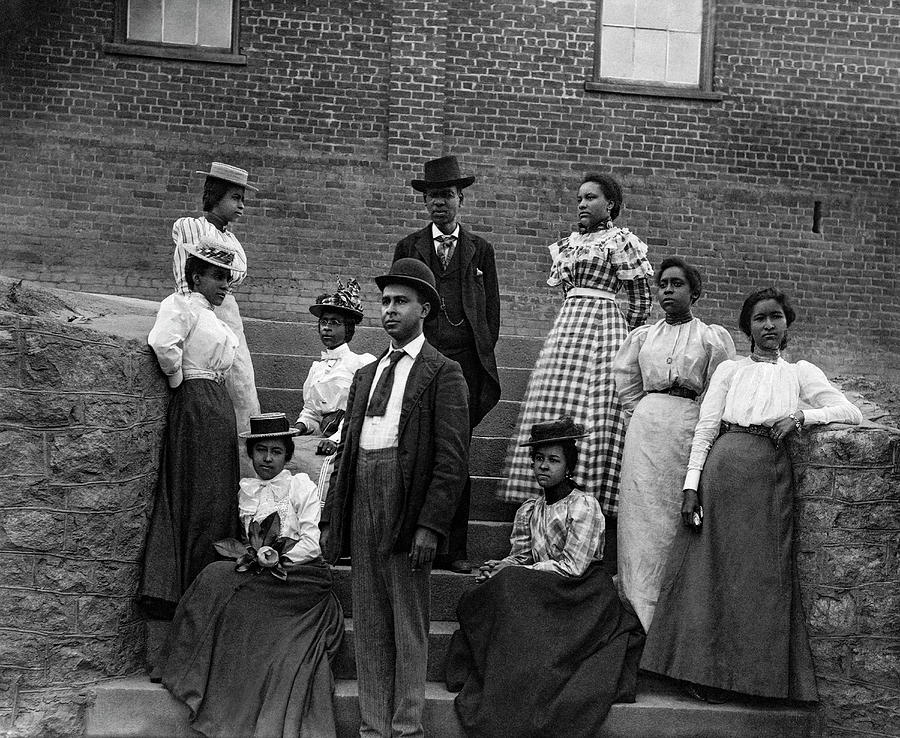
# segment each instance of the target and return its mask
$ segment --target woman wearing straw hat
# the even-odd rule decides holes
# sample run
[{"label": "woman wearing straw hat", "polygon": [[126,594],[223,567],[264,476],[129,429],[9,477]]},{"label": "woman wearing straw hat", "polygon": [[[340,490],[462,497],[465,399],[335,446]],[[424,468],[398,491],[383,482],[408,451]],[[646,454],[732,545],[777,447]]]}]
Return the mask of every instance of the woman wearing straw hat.
[{"label": "woman wearing straw hat", "polygon": [[203,567],[216,559],[213,542],[236,532],[237,514],[235,495],[239,480],[238,439],[233,406],[225,386],[225,377],[234,362],[239,340],[230,327],[212,310],[226,300],[232,273],[240,269],[237,252],[228,245],[203,237],[196,243],[186,243],[185,277],[191,289],[186,296],[176,292],[163,300],[148,339],[172,391],[169,405],[154,506],[144,556],[144,571],[138,596],[151,614],[170,617],[177,601]]},{"label": "woman wearing straw hat", "polygon": [[256,390],[253,366],[244,335],[241,316],[232,292],[247,276],[247,260],[243,248],[228,226],[242,217],[246,191],[258,192],[257,188],[248,183],[248,171],[220,162],[213,161],[208,172],[195,171],[206,176],[202,198],[203,215],[199,217],[181,217],[173,223],[172,236],[175,246],[173,257],[173,269],[177,293],[188,295],[191,289],[185,273],[185,262],[188,255],[187,244],[197,244],[203,237],[230,250],[234,253],[226,297],[216,309],[216,315],[232,329],[239,341],[238,349],[228,377],[227,387],[233,402],[238,429],[246,429],[250,415],[259,414],[260,408]]}]

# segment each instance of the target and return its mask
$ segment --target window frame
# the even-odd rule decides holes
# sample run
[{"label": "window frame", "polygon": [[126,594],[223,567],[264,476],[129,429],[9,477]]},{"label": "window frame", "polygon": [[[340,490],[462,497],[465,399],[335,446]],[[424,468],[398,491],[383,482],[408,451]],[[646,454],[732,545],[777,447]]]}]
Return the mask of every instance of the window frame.
[{"label": "window frame", "polygon": [[697,86],[671,83],[629,81],[603,77],[600,72],[602,33],[603,0],[597,0],[596,7],[594,42],[594,55],[592,75],[585,83],[585,90],[593,92],[606,92],[622,94],[709,100],[723,100],[723,93],[713,90],[714,68],[715,0],[703,0],[703,16],[701,28],[701,47],[699,78]]},{"label": "window frame", "polygon": [[145,41],[132,41],[127,38],[128,5],[131,0],[115,0],[114,9],[113,42],[103,43],[103,49],[106,53],[212,63],[246,65],[248,60],[240,51],[240,0],[232,0],[231,47],[227,51],[220,47],[205,47]]}]

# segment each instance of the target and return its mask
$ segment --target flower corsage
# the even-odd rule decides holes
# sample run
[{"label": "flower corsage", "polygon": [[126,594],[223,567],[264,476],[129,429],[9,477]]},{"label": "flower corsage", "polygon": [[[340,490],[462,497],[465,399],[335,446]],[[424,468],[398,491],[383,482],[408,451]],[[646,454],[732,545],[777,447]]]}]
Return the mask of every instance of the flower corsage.
[{"label": "flower corsage", "polygon": [[257,574],[267,569],[274,577],[285,582],[288,575],[283,565],[292,563],[286,555],[298,541],[296,539],[280,536],[280,517],[278,512],[274,512],[261,521],[252,521],[248,528],[248,541],[242,541],[232,538],[224,539],[214,543],[215,551],[228,558],[234,558],[236,562],[235,570],[239,572],[250,572]]}]

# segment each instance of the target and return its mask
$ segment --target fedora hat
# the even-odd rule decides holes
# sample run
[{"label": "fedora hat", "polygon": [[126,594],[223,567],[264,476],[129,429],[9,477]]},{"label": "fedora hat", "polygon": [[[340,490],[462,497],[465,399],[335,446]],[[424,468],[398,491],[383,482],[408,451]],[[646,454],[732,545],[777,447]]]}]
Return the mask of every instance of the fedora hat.
[{"label": "fedora hat", "polygon": [[332,312],[344,315],[359,323],[363,317],[362,303],[360,297],[360,288],[356,279],[350,278],[345,288],[341,280],[337,281],[338,290],[333,294],[323,294],[317,297],[315,303],[309,307],[309,311],[318,318],[325,312]]},{"label": "fedora hat", "polygon": [[258,193],[258,188],[248,184],[248,172],[243,169],[226,164],[221,162],[213,161],[208,172],[196,170],[194,174],[200,174],[229,182],[253,191]]},{"label": "fedora hat", "polygon": [[239,436],[246,439],[269,438],[300,435],[300,431],[296,428],[290,426],[285,414],[280,412],[250,415],[250,430],[240,433]]},{"label": "fedora hat", "polygon": [[578,439],[587,435],[584,425],[575,423],[570,416],[563,416],[556,420],[532,425],[529,441],[520,444],[522,447],[544,445]]},{"label": "fedora hat", "polygon": [[204,236],[197,242],[189,242],[183,243],[184,250],[190,255],[218,266],[223,267],[237,273],[244,273],[247,267],[233,263],[237,253],[235,249],[229,245]]},{"label": "fedora hat", "polygon": [[456,185],[461,189],[469,186],[475,182],[475,176],[462,176],[456,156],[449,155],[426,162],[424,166],[424,179],[412,179],[411,186],[419,192],[425,192],[430,189],[434,189]]},{"label": "fedora hat", "polygon": [[408,257],[399,259],[392,264],[388,273],[374,278],[377,285],[381,291],[389,284],[402,284],[413,287],[424,292],[426,296],[425,301],[430,303],[431,309],[425,320],[435,319],[439,311],[441,301],[440,296],[436,288],[436,282],[433,272],[425,263],[415,258]]}]

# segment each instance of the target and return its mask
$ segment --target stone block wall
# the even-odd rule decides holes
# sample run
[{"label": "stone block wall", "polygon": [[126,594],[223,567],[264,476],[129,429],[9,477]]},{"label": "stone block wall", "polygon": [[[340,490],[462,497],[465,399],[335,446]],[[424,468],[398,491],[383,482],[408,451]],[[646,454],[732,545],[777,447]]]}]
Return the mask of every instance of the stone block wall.
[{"label": "stone block wall", "polygon": [[795,537],[798,566],[827,737],[895,736],[900,719],[900,431],[882,426],[817,430],[810,433],[793,449],[797,485]]},{"label": "stone block wall", "polygon": [[92,683],[137,671],[143,666],[143,628],[133,605],[147,519],[146,508],[153,495],[166,407],[166,385],[151,352],[141,340],[108,334],[53,319],[0,312],[0,735],[47,736],[79,734],[82,714]]}]

